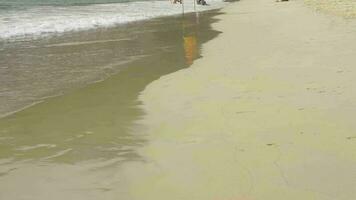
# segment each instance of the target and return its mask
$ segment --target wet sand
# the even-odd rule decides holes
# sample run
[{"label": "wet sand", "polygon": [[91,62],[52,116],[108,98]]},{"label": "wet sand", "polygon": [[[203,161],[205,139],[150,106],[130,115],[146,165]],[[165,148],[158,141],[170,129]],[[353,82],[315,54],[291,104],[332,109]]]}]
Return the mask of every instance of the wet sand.
[{"label": "wet sand", "polygon": [[[217,21],[213,16],[219,15],[219,11],[209,11],[198,15],[192,14],[161,18],[108,29],[75,33],[16,44],[5,49],[1,56],[9,59],[1,61],[3,66],[10,66],[20,62],[33,64],[40,78],[46,67],[52,71],[55,76],[34,80],[33,85],[28,84],[28,93],[35,94],[34,89],[42,88],[46,92],[46,85],[54,94],[57,89],[64,92],[64,95],[48,98],[32,107],[0,119],[0,199],[12,200],[85,199],[128,199],[120,171],[121,165],[129,161],[144,162],[143,158],[137,153],[136,149],[146,144],[146,137],[137,121],[143,117],[143,111],[139,106],[138,95],[148,84],[162,76],[190,66],[193,60],[200,57],[201,44],[217,36],[219,32],[212,30],[211,23]],[[97,81],[102,79],[106,80],[88,85],[88,80]],[[18,77],[15,72],[8,77],[14,76],[27,81],[26,77]],[[66,73],[65,69],[73,69],[76,73]],[[66,80],[68,85],[58,85]],[[29,48],[18,48],[25,46]],[[102,66],[106,67],[103,71]]]},{"label": "wet sand", "polygon": [[216,17],[221,20],[212,27],[223,33],[203,46],[203,57],[195,61],[191,67],[162,77],[148,86],[140,96],[146,116],[138,122],[144,127],[147,143],[139,149],[139,153],[146,161],[145,165],[133,162],[124,166],[125,181],[132,200],[156,200],[160,199],[181,200],[350,200],[356,199],[356,127],[354,120],[356,109],[355,53],[356,49],[356,21],[320,13],[308,8],[302,1],[277,2],[270,0],[242,0],[223,9],[226,14]]},{"label": "wet sand", "polygon": [[[69,91],[84,87],[91,83],[104,80],[125,68],[132,62],[141,60],[146,57],[155,56],[160,53],[177,51],[176,56],[183,59],[184,35],[186,39],[192,33],[199,31],[200,36],[205,37],[205,28],[195,27],[189,19],[192,15],[188,14],[185,22],[181,21],[181,16],[159,18],[142,22],[134,22],[114,28],[99,28],[95,30],[75,32],[36,38],[31,37],[14,40],[0,40],[0,118],[42,101],[48,97],[60,95]],[[176,66],[181,66],[182,61],[177,59]],[[203,37],[199,42],[207,41]],[[203,16],[202,23],[207,22]],[[145,68],[152,68],[150,65]],[[199,52],[190,52],[194,54]],[[204,24],[200,26],[208,26]]]}]

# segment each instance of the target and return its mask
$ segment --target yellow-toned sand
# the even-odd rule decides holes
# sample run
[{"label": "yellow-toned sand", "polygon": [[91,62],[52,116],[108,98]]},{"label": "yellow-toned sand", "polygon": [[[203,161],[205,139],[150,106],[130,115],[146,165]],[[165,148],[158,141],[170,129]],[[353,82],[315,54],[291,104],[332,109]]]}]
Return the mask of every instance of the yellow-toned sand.
[{"label": "yellow-toned sand", "polygon": [[306,4],[311,6],[318,10],[322,10],[327,12],[330,13],[342,16],[349,18],[355,18],[356,16],[356,1],[354,0],[305,0]]},{"label": "yellow-toned sand", "polygon": [[337,17],[319,14],[305,6],[302,1],[278,2],[270,0],[242,0],[227,7],[214,28],[223,32],[220,37],[209,42],[203,48],[203,57],[195,62],[192,67],[163,77],[148,86],[141,96],[147,116],[141,121],[147,131],[148,144],[139,151],[147,160],[146,164],[132,164],[127,166],[125,171],[126,177],[123,181],[131,199],[137,200],[356,200],[356,126],[355,122],[356,106],[356,22]]}]

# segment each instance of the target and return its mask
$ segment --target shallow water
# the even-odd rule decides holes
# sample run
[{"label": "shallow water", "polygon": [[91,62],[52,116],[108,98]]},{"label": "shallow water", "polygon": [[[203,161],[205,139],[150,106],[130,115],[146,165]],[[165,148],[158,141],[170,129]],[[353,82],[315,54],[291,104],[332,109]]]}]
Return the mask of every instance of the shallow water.
[{"label": "shallow water", "polygon": [[[78,88],[90,83],[104,79],[119,70],[117,66],[139,59],[147,53],[140,49],[140,42],[134,40],[142,30],[134,28],[146,20],[157,17],[177,14],[182,12],[181,5],[173,5],[167,1],[142,1],[108,4],[110,2],[88,0],[82,1],[55,1],[34,0],[24,2],[20,1],[10,2],[0,0],[0,7],[9,4],[11,8],[0,10],[0,117],[7,115],[35,104],[50,96],[60,95],[70,88]],[[219,7],[225,4],[220,0],[211,0],[211,6],[198,6],[196,10],[207,10]],[[107,36],[108,27],[118,26],[113,33],[115,36]],[[95,48],[95,46],[107,46],[112,45],[113,50],[101,49]],[[186,12],[192,11],[193,4],[185,5]],[[41,5],[47,2],[51,5]],[[85,2],[92,4],[81,4]],[[124,25],[130,22],[129,26]]]}]

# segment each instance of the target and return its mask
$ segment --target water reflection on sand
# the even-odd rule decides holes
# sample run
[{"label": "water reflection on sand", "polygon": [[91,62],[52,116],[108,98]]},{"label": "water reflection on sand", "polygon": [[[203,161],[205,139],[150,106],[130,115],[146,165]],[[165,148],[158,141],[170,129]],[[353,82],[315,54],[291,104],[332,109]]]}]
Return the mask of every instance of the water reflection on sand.
[{"label": "water reflection on sand", "polygon": [[[211,18],[217,14],[216,10],[201,14],[200,23],[196,23],[195,15],[185,15],[184,22],[190,25],[183,27],[185,32],[194,33],[195,40],[189,51],[193,53],[187,57],[184,36],[182,32],[182,20],[181,16],[163,18],[112,29],[93,32],[75,33],[35,42],[38,47],[26,50],[13,48],[12,53],[20,52],[15,60],[7,60],[8,63],[21,61],[21,56],[32,55],[45,55],[41,64],[45,69],[45,65],[56,64],[53,69],[73,69],[70,73],[65,75],[66,81],[70,82],[78,76],[92,74],[96,70],[102,73],[106,71],[95,67],[101,65],[110,66],[109,75],[116,74],[105,80],[85,87],[85,83],[77,82],[80,88],[63,90],[65,95],[46,99],[41,103],[7,117],[0,119],[0,199],[29,199],[33,200],[54,199],[131,199],[126,194],[124,175],[119,170],[122,162],[145,162],[137,153],[136,149],[146,143],[145,135],[139,134],[141,127],[135,123],[141,119],[142,113],[137,97],[147,84],[157,79],[162,75],[170,73],[189,66],[193,60],[198,57],[200,44],[216,36],[218,32],[211,30],[209,25],[215,20]],[[115,62],[129,57],[134,59],[124,63]],[[46,79],[49,83],[58,81],[53,76]],[[30,92],[37,87],[29,84]],[[122,33],[130,38],[122,40]],[[64,59],[63,52],[70,56]],[[46,87],[39,81],[40,88]],[[93,79],[101,80],[104,76]],[[127,32],[121,32],[124,27]],[[71,73],[75,69],[77,73]],[[68,83],[69,88],[73,85]],[[50,52],[51,56],[46,55]]]}]

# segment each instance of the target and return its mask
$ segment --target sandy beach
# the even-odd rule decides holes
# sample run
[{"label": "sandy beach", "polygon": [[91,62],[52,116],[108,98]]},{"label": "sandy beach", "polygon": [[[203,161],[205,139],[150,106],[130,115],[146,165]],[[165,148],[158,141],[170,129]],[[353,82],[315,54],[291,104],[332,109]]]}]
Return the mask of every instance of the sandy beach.
[{"label": "sandy beach", "polygon": [[[239,0],[218,11],[154,19],[146,22],[137,22],[131,26],[69,33],[48,39],[25,42],[23,46],[0,49],[3,57],[2,66],[31,63],[40,73],[50,65],[54,75],[65,78],[57,80],[43,74],[45,82],[32,77],[35,83],[22,90],[27,98],[16,109],[32,99],[35,91],[40,96],[47,94],[48,84],[64,87],[68,81],[64,95],[48,98],[33,106],[0,119],[0,199],[9,200],[234,200],[356,200],[356,125],[353,118],[356,112],[356,56],[356,32],[355,5],[352,0],[291,0],[287,2],[277,2],[273,0]],[[84,74],[97,83],[80,81]],[[12,97],[1,110],[8,113]],[[134,59],[124,63],[120,62],[125,57]],[[20,77],[19,84],[27,78]],[[13,77],[19,77],[16,70]],[[69,75],[67,69],[73,69]],[[84,67],[88,73],[81,71]]]},{"label": "sandy beach", "polygon": [[131,199],[140,200],[168,199],[173,200],[312,200],[351,200],[356,198],[356,126],[354,122],[356,89],[355,75],[356,29],[356,21],[327,13],[316,12],[301,1],[277,2],[270,0],[242,0],[223,9],[224,14],[218,17],[219,21],[212,26],[223,33],[217,38],[203,45],[202,58],[195,61],[191,67],[162,77],[145,88],[140,97],[146,115],[140,122],[145,125],[148,144],[142,147],[139,152],[147,161],[146,165],[134,164],[128,165],[125,173]]}]

